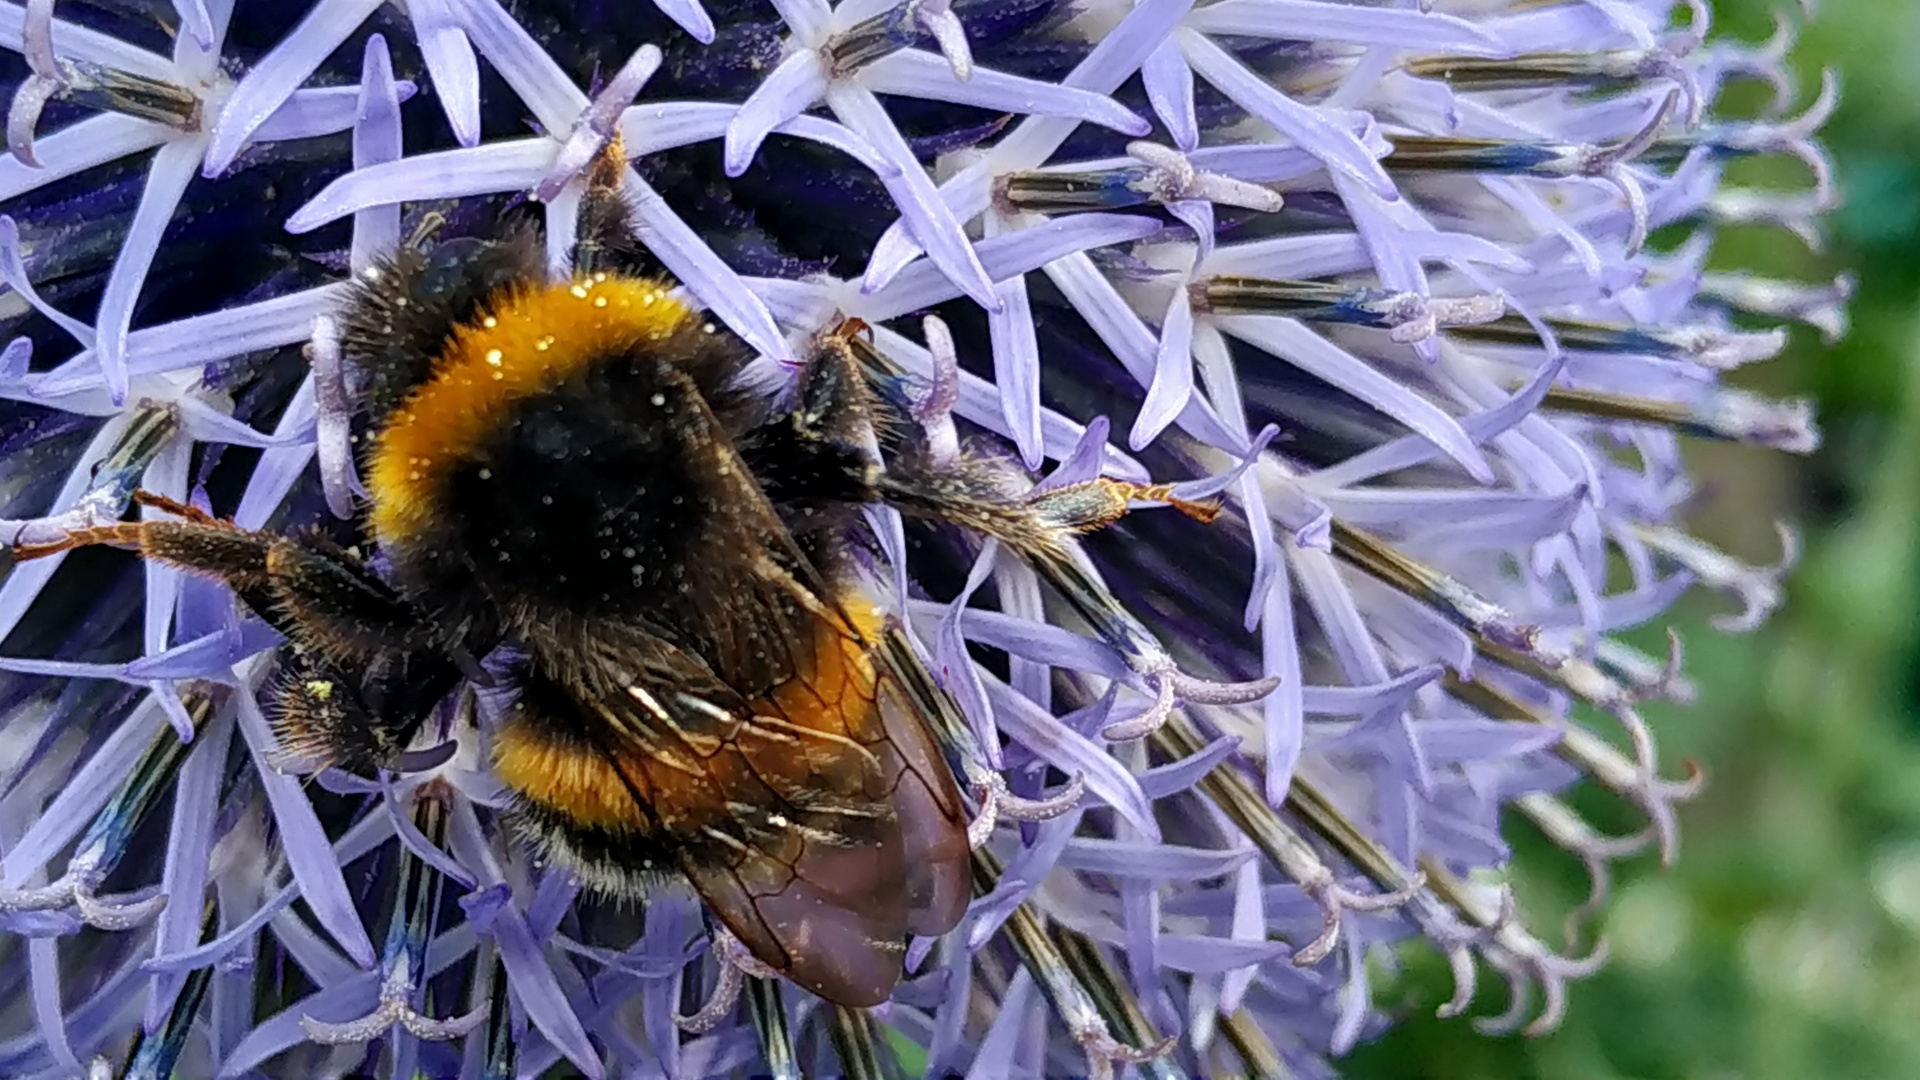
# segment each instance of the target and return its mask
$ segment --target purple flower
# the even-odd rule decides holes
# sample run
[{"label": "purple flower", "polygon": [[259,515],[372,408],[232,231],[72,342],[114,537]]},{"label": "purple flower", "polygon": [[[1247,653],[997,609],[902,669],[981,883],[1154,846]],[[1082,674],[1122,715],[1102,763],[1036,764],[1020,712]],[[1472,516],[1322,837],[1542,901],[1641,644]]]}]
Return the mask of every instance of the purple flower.
[{"label": "purple flower", "polygon": [[[1326,1074],[1343,1051],[1381,1030],[1367,968],[1416,937],[1451,961],[1461,1014],[1489,971],[1512,989],[1486,1030],[1547,1031],[1605,950],[1584,933],[1617,858],[1677,848],[1675,812],[1700,779],[1663,768],[1638,703],[1691,694],[1679,656],[1646,656],[1618,638],[1700,584],[1740,602],[1722,629],[1748,631],[1777,603],[1780,568],[1746,567],[1684,532],[1683,437],[1807,452],[1818,442],[1807,408],[1723,386],[1721,374],[1779,351],[1786,319],[1841,334],[1848,282],[1815,287],[1704,268],[1721,224],[1773,223],[1812,243],[1835,194],[1815,133],[1835,99],[1831,79],[1800,113],[1781,42],[1709,42],[1705,7],[1664,2],[1353,4],[1332,0],[717,0],[176,2],[0,3],[0,77],[12,88],[0,182],[0,536],[33,544],[122,518],[139,488],[263,529],[321,527],[353,541],[352,386],[333,341],[342,285],[430,216],[450,235],[482,234],[506,211],[543,215],[553,271],[565,273],[588,165],[617,138],[634,163],[625,186],[638,236],[692,297],[761,353],[756,385],[778,394],[809,339],[851,315],[912,375],[930,446],[997,445],[1047,488],[1106,474],[1226,508],[1210,525],[1149,508],[1087,541],[1066,583],[960,535],[908,536],[890,511],[870,515],[876,567],[902,620],[972,728],[958,776],[973,808],[979,894],[956,932],[910,945],[907,979],[884,1007],[853,1013],[774,980],[671,886],[637,910],[603,904],[506,837],[485,749],[497,695],[464,687],[392,776],[291,775],[258,700],[279,639],[218,586],[107,550],[19,563],[0,582],[0,967],[19,992],[0,1005],[0,1074],[15,1077],[709,1075],[740,1072],[872,1074],[903,1053],[941,1075]],[[1509,890],[1507,824],[1540,832],[1587,863],[1593,893],[1551,944]],[[1721,176],[1731,158],[1795,156],[1811,173],[1807,192],[1742,189]],[[1564,797],[1593,784],[1645,815],[1642,834],[1602,836]],[[1715,111],[1725,83],[1771,83],[1774,106],[1746,119]]]}]

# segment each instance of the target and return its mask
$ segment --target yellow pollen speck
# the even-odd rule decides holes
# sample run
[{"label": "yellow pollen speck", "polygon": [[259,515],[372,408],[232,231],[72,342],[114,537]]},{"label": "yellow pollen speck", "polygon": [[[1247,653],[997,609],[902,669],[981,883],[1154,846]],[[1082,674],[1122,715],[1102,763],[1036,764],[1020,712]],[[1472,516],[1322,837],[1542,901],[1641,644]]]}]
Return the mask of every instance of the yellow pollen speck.
[{"label": "yellow pollen speck", "polygon": [[577,298],[583,299],[587,297],[589,291],[586,285],[575,283],[569,290],[570,294]]},{"label": "yellow pollen speck", "polygon": [[485,355],[485,361],[489,366],[498,367],[503,363],[503,354],[502,350],[496,348],[487,351]]},{"label": "yellow pollen speck", "polygon": [[496,317],[489,315],[482,319],[482,325],[488,329],[492,329],[498,327],[498,321]]},{"label": "yellow pollen speck", "polygon": [[597,307],[603,308],[607,306],[607,298],[603,296],[598,296],[594,298],[594,305]]},{"label": "yellow pollen speck", "polygon": [[334,690],[334,684],[327,680],[308,680],[303,687],[307,694],[316,700],[323,702],[329,701]]}]

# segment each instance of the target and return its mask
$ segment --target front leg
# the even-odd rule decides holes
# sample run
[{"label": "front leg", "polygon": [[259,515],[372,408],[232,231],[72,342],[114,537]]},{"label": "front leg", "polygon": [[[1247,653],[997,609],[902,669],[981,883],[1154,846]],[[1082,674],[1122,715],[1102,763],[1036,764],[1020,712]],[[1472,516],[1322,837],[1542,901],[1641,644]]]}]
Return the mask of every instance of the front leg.
[{"label": "front leg", "polygon": [[319,536],[291,537],[247,529],[160,495],[137,490],[134,502],[178,517],[74,529],[56,541],[14,547],[15,558],[25,561],[89,546],[108,546],[131,550],[145,558],[225,582],[258,616],[306,649],[343,664],[386,651],[431,648],[427,626],[407,600],[377,576],[356,556]]},{"label": "front leg", "polygon": [[876,400],[870,374],[864,370],[854,345],[866,324],[851,320],[821,336],[797,378],[790,407],[739,436],[736,446],[748,469],[783,518],[800,534],[817,524],[831,531],[836,525],[811,519],[814,509],[859,506],[877,501],[880,467],[874,455],[898,440],[892,411]]},{"label": "front leg", "polygon": [[478,668],[459,644],[437,641],[430,622],[355,555],[318,536],[289,537],[245,529],[165,497],[139,491],[134,502],[178,517],[76,529],[52,543],[15,546],[15,556],[25,561],[88,546],[112,546],[134,551],[145,558],[225,582],[248,607],[289,639],[289,655],[281,668],[276,729],[285,750],[306,767],[336,766],[363,773],[392,761],[405,747],[433,707],[457,686],[464,671]]}]

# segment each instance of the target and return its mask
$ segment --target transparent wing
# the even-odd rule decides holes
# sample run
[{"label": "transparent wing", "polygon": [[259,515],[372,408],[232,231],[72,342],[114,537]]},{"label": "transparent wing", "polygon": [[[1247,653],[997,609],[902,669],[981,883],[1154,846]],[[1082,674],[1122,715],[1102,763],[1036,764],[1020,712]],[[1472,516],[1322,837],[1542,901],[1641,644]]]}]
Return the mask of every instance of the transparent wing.
[{"label": "transparent wing", "polygon": [[801,986],[840,1005],[865,1006],[884,1001],[898,982],[907,934],[941,935],[958,923],[970,895],[964,817],[956,785],[927,726],[930,709],[952,708],[910,654],[871,645],[838,620],[822,617],[808,642],[792,642],[794,677],[754,700],[722,687],[699,662],[662,644],[639,665],[621,664],[616,691],[599,677],[569,690],[607,768],[633,804],[634,848],[664,849],[718,918],[757,958]]}]

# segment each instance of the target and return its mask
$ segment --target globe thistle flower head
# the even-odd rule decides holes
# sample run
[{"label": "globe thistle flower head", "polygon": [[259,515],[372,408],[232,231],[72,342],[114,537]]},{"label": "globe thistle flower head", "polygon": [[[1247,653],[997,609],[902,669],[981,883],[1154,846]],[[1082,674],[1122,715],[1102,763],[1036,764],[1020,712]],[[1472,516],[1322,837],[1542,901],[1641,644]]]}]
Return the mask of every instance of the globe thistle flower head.
[{"label": "globe thistle flower head", "polygon": [[[1378,6],[1331,0],[821,0],[600,2],[31,0],[0,5],[9,155],[0,159],[0,533],[23,554],[0,581],[0,961],[22,993],[0,1006],[0,1074],[22,1076],[886,1074],[904,1054],[940,1075],[1329,1074],[1342,1052],[1386,1028],[1368,983],[1403,947],[1437,949],[1452,965],[1461,1015],[1490,971],[1510,988],[1484,1030],[1549,1031],[1605,949],[1585,932],[1619,858],[1678,851],[1676,809],[1700,783],[1663,765],[1639,704],[1691,695],[1679,648],[1648,656],[1620,638],[1699,585],[1737,601],[1721,630],[1752,630],[1778,602],[1780,567],[1748,567],[1685,532],[1687,439],[1806,453],[1818,443],[1808,408],[1726,386],[1726,373],[1776,354],[1792,320],[1840,335],[1849,282],[1810,286],[1706,268],[1723,226],[1776,225],[1811,243],[1836,193],[1815,135],[1837,95],[1830,77],[1805,108],[1786,67],[1792,28],[1760,46],[1711,39],[1703,5],[1474,1]],[[542,225],[549,273],[569,275],[584,200],[610,161],[636,238],[687,298],[754,350],[746,388],[777,400],[819,338],[855,318],[935,460],[991,454],[1015,499],[1039,500],[1102,476],[1134,486],[1142,506],[1062,559],[1034,561],[875,506],[850,546],[965,723],[941,734],[969,808],[975,899],[955,932],[908,943],[904,981],[880,1008],[846,1010],[788,985],[671,883],[639,905],[609,904],[510,836],[488,746],[510,692],[511,642],[437,708],[424,735],[374,777],[302,768],[263,708],[281,639],[219,584],[119,552],[63,545],[127,518],[208,515],[250,530],[319,529],[354,544],[366,375],[342,360],[339,320],[349,281],[404,245],[487,237],[508,217]],[[1509,888],[1509,827],[1536,831],[1585,862],[1593,890],[1556,935]],[[1728,162],[1766,154],[1805,162],[1806,191],[1751,190],[1729,180]],[[1638,835],[1602,835],[1566,798],[1592,784],[1646,817]],[[1722,89],[1739,80],[1773,87],[1758,116],[1722,115]]]}]

